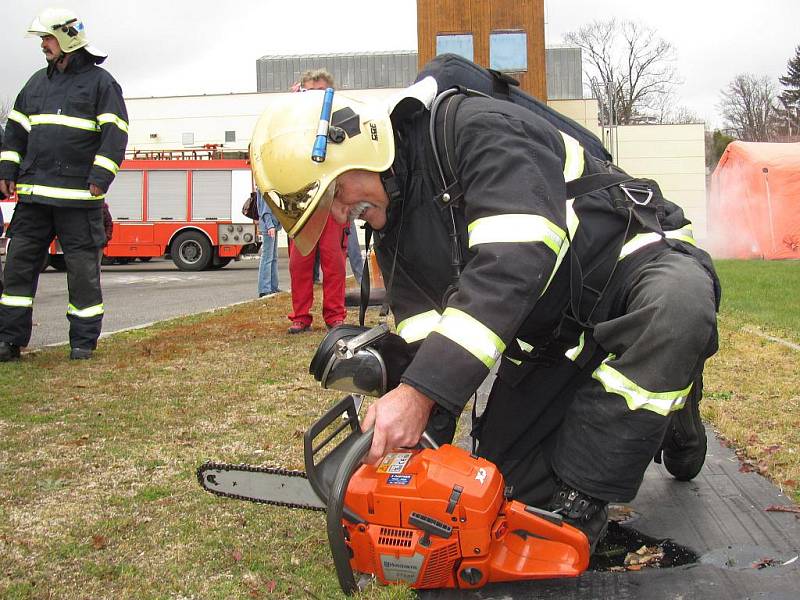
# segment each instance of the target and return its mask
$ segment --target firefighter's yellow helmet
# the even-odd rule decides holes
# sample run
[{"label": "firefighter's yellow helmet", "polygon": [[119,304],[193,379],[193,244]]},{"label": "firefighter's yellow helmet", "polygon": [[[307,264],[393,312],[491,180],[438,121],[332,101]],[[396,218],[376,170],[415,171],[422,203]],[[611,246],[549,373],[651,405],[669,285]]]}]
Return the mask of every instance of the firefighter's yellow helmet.
[{"label": "firefighter's yellow helmet", "polygon": [[80,18],[73,11],[63,8],[46,8],[34,18],[27,31],[28,36],[38,36],[53,35],[57,40],[62,50],[66,55],[79,49],[84,48],[96,57],[105,58],[107,54],[92,46],[86,36],[84,25]]},{"label": "firefighter's yellow helmet", "polygon": [[312,150],[320,128],[324,91],[309,91],[301,94],[293,94],[270,104],[257,123],[252,138],[250,149],[251,164],[256,184],[275,215],[302,254],[307,255],[317,242],[326,223],[335,191],[335,179],[344,172],[351,170],[385,171],[392,165],[395,152],[393,132],[387,106],[363,103],[335,92],[333,98],[326,154],[323,161],[312,160]]}]

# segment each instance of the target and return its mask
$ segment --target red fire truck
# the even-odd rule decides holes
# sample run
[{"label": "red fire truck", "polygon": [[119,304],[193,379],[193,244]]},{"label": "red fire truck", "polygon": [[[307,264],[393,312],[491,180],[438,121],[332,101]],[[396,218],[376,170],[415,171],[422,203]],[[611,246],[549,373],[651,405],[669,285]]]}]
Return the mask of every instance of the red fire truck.
[{"label": "red fire truck", "polygon": [[[112,240],[104,250],[104,263],[111,264],[169,256],[179,269],[189,271],[221,268],[245,254],[257,252],[259,247],[256,223],[241,214],[241,207],[253,188],[249,166],[244,158],[226,158],[216,149],[132,152],[124,161],[106,197],[114,222]],[[50,265],[59,270],[66,268],[57,239],[50,249]],[[10,221],[12,203],[3,203],[6,222]]]}]

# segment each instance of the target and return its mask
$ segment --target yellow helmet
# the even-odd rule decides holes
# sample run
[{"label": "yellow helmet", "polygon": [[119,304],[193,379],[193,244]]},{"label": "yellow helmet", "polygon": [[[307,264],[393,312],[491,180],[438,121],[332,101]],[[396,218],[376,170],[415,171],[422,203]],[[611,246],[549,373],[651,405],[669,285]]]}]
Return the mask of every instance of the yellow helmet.
[{"label": "yellow helmet", "polygon": [[39,36],[52,35],[57,39],[62,51],[67,54],[84,47],[93,55],[100,58],[105,58],[107,54],[90,45],[85,33],[85,28],[78,15],[69,9],[59,8],[47,8],[34,18],[27,31],[28,36]]},{"label": "yellow helmet", "polygon": [[334,181],[342,173],[351,170],[385,171],[392,165],[395,151],[392,127],[387,106],[369,105],[334,92],[325,160],[312,159],[312,153],[319,130],[325,91],[312,91],[300,94],[293,94],[274,103],[260,117],[253,134],[250,149],[251,165],[256,183],[272,210],[302,255],[307,255],[314,248],[327,221],[335,189]]}]

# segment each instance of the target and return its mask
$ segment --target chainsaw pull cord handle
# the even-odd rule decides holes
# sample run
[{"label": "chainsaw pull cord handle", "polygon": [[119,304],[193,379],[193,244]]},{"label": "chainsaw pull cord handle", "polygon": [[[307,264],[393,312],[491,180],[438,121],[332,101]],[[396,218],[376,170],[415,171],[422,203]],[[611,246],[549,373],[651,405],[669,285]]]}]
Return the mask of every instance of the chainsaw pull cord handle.
[{"label": "chainsaw pull cord handle", "polygon": [[[350,565],[350,551],[346,545],[342,523],[345,508],[344,504],[347,488],[352,476],[361,464],[370,449],[374,435],[374,428],[370,428],[361,435],[350,448],[342,459],[329,491],[326,518],[328,540],[341,589],[347,595],[351,595],[359,590]],[[437,449],[438,445],[427,432],[423,432],[419,444],[424,448]]]}]

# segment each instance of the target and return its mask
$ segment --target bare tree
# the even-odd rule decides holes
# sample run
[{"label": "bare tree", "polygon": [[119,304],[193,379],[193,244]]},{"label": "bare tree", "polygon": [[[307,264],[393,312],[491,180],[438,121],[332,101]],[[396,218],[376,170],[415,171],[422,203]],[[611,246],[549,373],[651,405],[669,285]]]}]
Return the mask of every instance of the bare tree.
[{"label": "bare tree", "polygon": [[776,84],[766,76],[758,77],[751,74],[739,74],[721,93],[721,100],[718,107],[729,128],[735,132],[737,138],[746,141],[766,142],[775,140],[778,121]]},{"label": "bare tree", "polygon": [[598,100],[605,121],[614,124],[627,124],[657,120],[660,107],[680,81],[674,68],[675,50],[671,43],[656,36],[655,31],[635,22],[612,20],[606,21],[596,21],[564,36],[564,41],[581,48],[588,65],[586,72],[593,94]]}]

